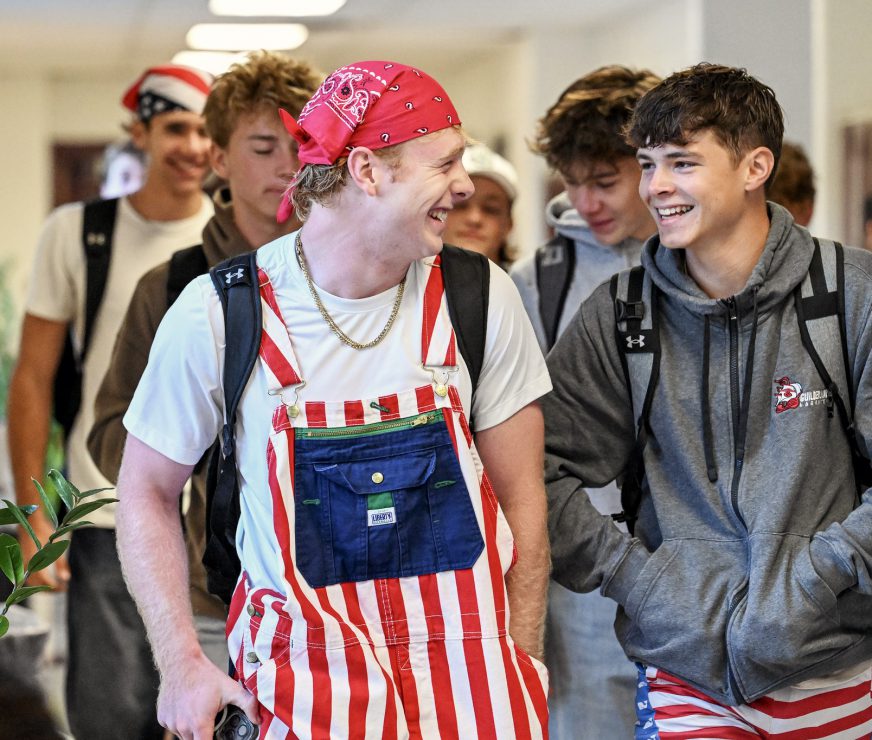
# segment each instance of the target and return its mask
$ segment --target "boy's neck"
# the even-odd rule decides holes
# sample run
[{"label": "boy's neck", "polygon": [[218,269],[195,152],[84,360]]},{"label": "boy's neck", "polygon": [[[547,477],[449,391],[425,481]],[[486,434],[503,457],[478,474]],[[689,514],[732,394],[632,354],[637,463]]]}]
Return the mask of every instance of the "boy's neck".
[{"label": "boy's neck", "polygon": [[203,192],[199,190],[193,190],[182,196],[175,193],[169,193],[156,182],[147,179],[143,187],[128,197],[128,201],[137,213],[144,219],[154,221],[176,221],[192,217],[199,213],[203,203]]},{"label": "boy's neck", "polygon": [[283,223],[279,223],[273,218],[265,218],[263,214],[252,212],[233,202],[233,220],[240,233],[252,247],[257,248],[297,229],[301,224],[295,215]]},{"label": "boy's neck", "polygon": [[697,244],[685,249],[685,261],[686,271],[709,297],[720,299],[736,295],[744,289],[765,247],[770,225],[765,203],[761,208],[750,210],[731,233],[718,241],[707,244]]}]

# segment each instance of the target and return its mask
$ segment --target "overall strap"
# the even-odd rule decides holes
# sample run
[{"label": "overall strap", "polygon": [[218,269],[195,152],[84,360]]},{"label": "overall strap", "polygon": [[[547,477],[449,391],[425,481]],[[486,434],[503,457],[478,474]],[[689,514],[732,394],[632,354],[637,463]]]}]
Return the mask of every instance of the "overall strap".
[{"label": "overall strap", "polygon": [[644,452],[650,432],[649,418],[652,401],[659,378],[660,358],[659,330],[657,309],[658,291],[642,267],[638,267],[613,275],[610,285],[615,311],[615,336],[636,419],[636,439],[625,471],[621,488],[622,512],[612,516],[617,522],[626,522],[629,533],[633,534],[643,493],[644,469]]},{"label": "overall strap", "polygon": [[556,342],[559,327],[570,285],[574,276],[575,268],[575,247],[573,241],[565,236],[559,234],[550,241],[538,249],[535,255],[535,267],[536,281],[539,299],[539,311],[546,338],[546,350],[550,350]]},{"label": "overall strap", "polygon": [[441,253],[433,261],[424,290],[421,331],[421,363],[428,368],[457,367],[457,342],[452,320],[444,321],[443,307],[447,308],[447,300],[444,280],[443,257]]},{"label": "overall strap", "polygon": [[814,250],[807,275],[794,291],[794,303],[801,339],[828,393],[828,410],[831,417],[835,409],[849,442],[858,484],[865,488],[872,484],[872,467],[859,451],[854,423],[855,394],[848,352],[845,307],[844,249],[840,243],[814,237]]}]

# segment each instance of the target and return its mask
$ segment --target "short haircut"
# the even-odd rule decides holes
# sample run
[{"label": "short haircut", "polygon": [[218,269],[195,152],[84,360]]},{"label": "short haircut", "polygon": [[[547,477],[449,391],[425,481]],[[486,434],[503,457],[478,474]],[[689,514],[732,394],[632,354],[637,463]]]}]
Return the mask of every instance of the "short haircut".
[{"label": "short haircut", "polygon": [[216,79],[207,99],[204,111],[206,131],[215,144],[222,148],[226,148],[241,116],[281,107],[296,117],[310,98],[317,90],[324,76],[307,62],[293,59],[283,54],[265,51],[257,51],[249,54],[246,62],[232,65],[229,70]]},{"label": "short haircut", "polygon": [[783,142],[781,156],[775,176],[768,190],[768,199],[785,206],[804,203],[813,202],[816,194],[813,169],[802,147],[790,142]]},{"label": "short haircut", "polygon": [[599,68],[574,82],[562,92],[557,101],[538,122],[535,138],[531,145],[532,151],[543,156],[550,167],[563,174],[580,162],[591,164],[602,162],[612,162],[620,158],[635,155],[635,149],[629,146],[623,136],[624,129],[638,100],[661,80],[650,70],[634,70],[620,65],[611,65]]},{"label": "short haircut", "polygon": [[782,110],[772,89],[747,73],[745,69],[709,63],[701,63],[669,76],[644,96],[636,106],[627,129],[627,142],[635,148],[661,146],[667,144],[685,145],[698,133],[710,131],[731,154],[736,164],[746,152],[764,145],[774,154],[775,166],[766,184],[772,181],[780,159],[784,127]]},{"label": "short haircut", "polygon": [[[348,174],[347,157],[343,155],[334,164],[307,164],[302,167],[292,181],[291,197],[295,214],[300,221],[305,221],[310,214],[313,203],[328,207],[336,196],[345,186]],[[395,170],[399,169],[401,162],[401,148],[404,143],[400,143],[372,151],[374,155],[384,160]]]}]

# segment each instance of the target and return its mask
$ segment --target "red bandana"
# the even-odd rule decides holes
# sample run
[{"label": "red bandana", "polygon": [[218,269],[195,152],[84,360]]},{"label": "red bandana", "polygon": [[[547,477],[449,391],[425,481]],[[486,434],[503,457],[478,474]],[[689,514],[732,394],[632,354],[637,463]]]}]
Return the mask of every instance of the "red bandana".
[{"label": "red bandana", "polygon": [[291,135],[299,144],[299,160],[301,164],[331,164],[356,146],[364,146],[374,150],[401,143],[461,123],[458,114],[443,88],[429,75],[406,65],[383,61],[366,61],[339,68],[328,77],[303,109],[296,121],[285,111],[279,110],[285,125]]}]

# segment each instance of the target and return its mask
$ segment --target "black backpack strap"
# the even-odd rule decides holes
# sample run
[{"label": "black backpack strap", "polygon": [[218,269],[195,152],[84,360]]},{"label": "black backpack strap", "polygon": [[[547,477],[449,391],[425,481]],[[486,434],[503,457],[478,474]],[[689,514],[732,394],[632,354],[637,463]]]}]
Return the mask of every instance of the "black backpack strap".
[{"label": "black backpack strap", "polygon": [[[830,416],[836,411],[848,439],[858,485],[864,488],[872,486],[872,466],[859,450],[853,418],[855,398],[851,367],[848,353],[845,308],[844,250],[840,243],[814,238],[814,249],[807,276],[794,290],[794,303],[802,343],[829,394],[828,409]],[[835,336],[839,336],[839,343],[832,341]]]},{"label": "black backpack strap", "polygon": [[621,513],[612,515],[616,522],[626,522],[629,533],[633,534],[643,493],[644,469],[644,452],[650,432],[649,416],[654,394],[659,379],[660,357],[658,310],[658,291],[641,266],[612,276],[610,290],[615,309],[615,336],[636,419],[636,438],[621,484]]},{"label": "black backpack strap", "polygon": [[223,379],[225,418],[217,449],[213,451],[207,482],[207,542],[203,560],[206,567],[209,590],[229,604],[241,567],[236,549],[235,538],[240,513],[235,444],[235,427],[238,404],[258,356],[262,324],[262,314],[255,251],[221,262],[210,270],[210,276],[221,301],[225,320],[225,349]]},{"label": "black backpack strap", "polygon": [[85,319],[80,361],[84,360],[90,345],[94,323],[104,295],[110,261],[118,202],[116,199],[90,201],[84,205],[82,240],[86,263]]},{"label": "black backpack strap", "polygon": [[[447,244],[443,248],[441,261],[444,286],[449,313],[459,349],[470,373],[474,395],[478,384],[484,359],[487,328],[490,282],[490,262],[484,255]],[[474,422],[470,417],[470,425],[474,430]]]},{"label": "black backpack strap", "polygon": [[118,202],[118,198],[107,200],[95,200],[84,203],[81,239],[86,270],[83,333],[80,348],[77,353],[69,332],[56,370],[53,386],[53,415],[68,436],[81,405],[82,370],[84,359],[89,349],[96,317],[102,302],[108,274]]},{"label": "black backpack strap", "polygon": [[550,350],[557,340],[559,324],[564,310],[566,300],[575,269],[575,250],[573,240],[559,234],[537,250],[535,256],[535,265],[536,281],[539,299],[539,311],[546,338],[546,350]]},{"label": "black backpack strap", "polygon": [[174,252],[170,259],[166,285],[167,291],[167,309],[173,304],[187,285],[195,278],[206,273],[209,268],[202,244]]}]

